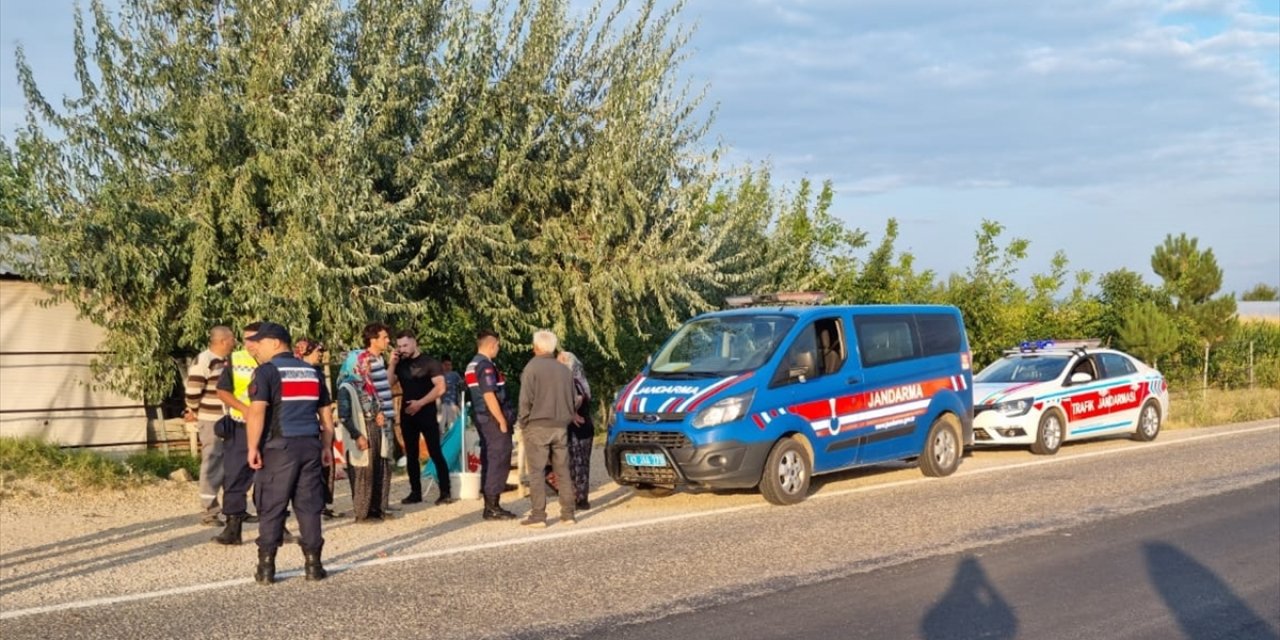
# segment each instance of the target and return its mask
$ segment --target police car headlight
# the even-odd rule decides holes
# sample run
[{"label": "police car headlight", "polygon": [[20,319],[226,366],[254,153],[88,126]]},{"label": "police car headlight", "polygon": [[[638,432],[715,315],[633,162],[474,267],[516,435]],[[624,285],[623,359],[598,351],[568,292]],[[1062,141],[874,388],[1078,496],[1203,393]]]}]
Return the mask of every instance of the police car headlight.
[{"label": "police car headlight", "polygon": [[1010,401],[1000,403],[995,406],[996,411],[1007,417],[1016,417],[1024,415],[1028,413],[1032,406],[1032,401],[1029,399],[1022,399],[1018,400]]},{"label": "police car headlight", "polygon": [[697,413],[692,422],[692,426],[696,428],[706,428],[738,420],[747,414],[755,390],[746,393],[725,398],[704,409]]}]

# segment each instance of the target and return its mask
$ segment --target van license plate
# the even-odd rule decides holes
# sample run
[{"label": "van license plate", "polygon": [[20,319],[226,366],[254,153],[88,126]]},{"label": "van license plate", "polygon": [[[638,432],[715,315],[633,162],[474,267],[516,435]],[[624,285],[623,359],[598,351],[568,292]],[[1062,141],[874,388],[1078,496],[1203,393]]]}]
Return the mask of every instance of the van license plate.
[{"label": "van license plate", "polygon": [[638,467],[667,467],[665,458],[662,454],[642,453],[626,453],[624,456],[625,461],[628,465]]}]

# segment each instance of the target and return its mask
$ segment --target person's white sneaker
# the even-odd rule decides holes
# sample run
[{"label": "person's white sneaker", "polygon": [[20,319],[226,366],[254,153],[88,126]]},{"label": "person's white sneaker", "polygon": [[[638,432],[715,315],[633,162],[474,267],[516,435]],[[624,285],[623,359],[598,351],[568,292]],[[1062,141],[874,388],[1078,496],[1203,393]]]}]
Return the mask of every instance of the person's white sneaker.
[{"label": "person's white sneaker", "polygon": [[401,456],[397,462],[397,467],[403,468],[407,466],[407,459],[405,456]]}]

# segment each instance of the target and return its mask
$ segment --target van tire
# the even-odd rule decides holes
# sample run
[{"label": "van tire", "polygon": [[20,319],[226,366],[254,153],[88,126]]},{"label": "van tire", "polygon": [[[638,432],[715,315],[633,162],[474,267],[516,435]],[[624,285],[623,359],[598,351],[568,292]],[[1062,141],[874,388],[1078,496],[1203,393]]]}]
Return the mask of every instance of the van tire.
[{"label": "van tire", "polygon": [[1061,415],[1056,409],[1050,409],[1042,415],[1037,427],[1036,438],[1030,448],[1031,452],[1036,455],[1052,455],[1058,452],[1066,436],[1066,427]]},{"label": "van tire", "polygon": [[1158,402],[1149,399],[1143,406],[1138,418],[1132,439],[1136,441],[1147,442],[1154,440],[1159,434],[1162,424],[1162,417]]},{"label": "van tire", "polygon": [[929,477],[944,477],[952,474],[959,466],[963,450],[960,421],[954,414],[946,413],[939,416],[930,427],[919,461],[920,472]]},{"label": "van tire", "polygon": [[783,438],[776,443],[767,457],[759,486],[761,494],[770,503],[776,505],[791,505],[804,501],[807,497],[812,475],[812,463],[805,448],[793,438]]}]

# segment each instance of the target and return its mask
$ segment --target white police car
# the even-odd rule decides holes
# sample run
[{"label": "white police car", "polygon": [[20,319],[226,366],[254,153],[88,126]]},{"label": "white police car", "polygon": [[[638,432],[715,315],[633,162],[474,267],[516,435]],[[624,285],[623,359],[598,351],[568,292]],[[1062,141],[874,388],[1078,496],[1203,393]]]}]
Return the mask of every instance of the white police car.
[{"label": "white police car", "polygon": [[974,375],[974,445],[1029,445],[1033,453],[1048,455],[1056,453],[1064,441],[1127,433],[1138,441],[1150,441],[1157,437],[1164,417],[1168,415],[1167,382],[1157,370],[1126,354],[1112,349],[1090,348],[1091,343],[1081,342],[1070,344],[1043,341],[1035,343],[1025,343]]}]

